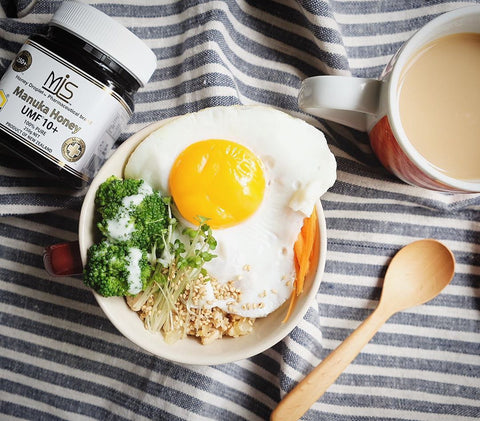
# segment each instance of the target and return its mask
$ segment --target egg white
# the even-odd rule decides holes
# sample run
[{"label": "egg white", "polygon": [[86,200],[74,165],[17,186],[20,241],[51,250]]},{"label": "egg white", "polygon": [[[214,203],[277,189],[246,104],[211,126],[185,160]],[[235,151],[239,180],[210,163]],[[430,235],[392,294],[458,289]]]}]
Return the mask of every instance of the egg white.
[{"label": "egg white", "polygon": [[[246,317],[264,317],[282,305],[290,296],[295,275],[293,245],[303,224],[303,219],[312,213],[315,203],[336,180],[336,161],[328,147],[323,133],[305,122],[275,109],[261,106],[233,106],[209,108],[174,119],[151,134],[137,147],[128,160],[124,172],[125,177],[143,179],[155,189],[169,196],[168,180],[173,163],[180,153],[192,143],[209,139],[225,139],[244,145],[255,153],[263,162],[265,169],[266,186],[263,201],[255,213],[248,219],[232,227],[214,230],[213,234],[217,241],[216,258],[206,264],[205,269],[221,283],[233,280],[236,288],[242,291],[240,303],[233,305],[233,313]],[[212,303],[227,311],[228,302]],[[177,218],[184,223],[189,224],[177,213]]]}]

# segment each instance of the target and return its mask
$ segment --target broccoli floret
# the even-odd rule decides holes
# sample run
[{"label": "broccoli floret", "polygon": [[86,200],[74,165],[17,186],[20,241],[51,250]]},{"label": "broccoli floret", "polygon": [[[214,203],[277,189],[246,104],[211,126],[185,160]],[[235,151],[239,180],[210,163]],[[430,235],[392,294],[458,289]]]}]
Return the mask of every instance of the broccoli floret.
[{"label": "broccoli floret", "polygon": [[132,241],[142,249],[149,250],[155,245],[160,245],[162,241],[158,241],[165,233],[169,223],[169,217],[168,212],[167,199],[163,197],[158,192],[154,192],[146,196],[142,202],[134,209],[131,216],[135,226],[135,230],[132,234]]},{"label": "broccoli floret", "polygon": [[106,297],[113,296],[125,296],[134,295],[145,289],[149,282],[152,269],[147,256],[147,252],[140,249],[134,246],[129,242],[122,242],[112,243],[105,240],[93,245],[89,248],[87,255],[88,260],[84,272],[84,283],[100,294]]},{"label": "broccoli floret", "polygon": [[95,203],[96,209],[104,219],[114,218],[122,204],[122,200],[126,197],[138,194],[140,187],[144,182],[143,180],[131,179],[122,179],[112,175],[98,187],[95,198]]},{"label": "broccoli floret", "polygon": [[151,187],[142,180],[126,179],[125,180],[112,176],[102,183],[97,191],[95,202],[98,211],[103,219],[97,224],[104,237],[112,242],[123,241],[130,241],[143,250],[151,250],[159,238],[163,235],[168,224],[168,208],[165,200],[159,192],[153,191]]},{"label": "broccoli floret", "polygon": [[155,191],[144,180],[122,179],[112,176],[98,187],[95,199],[96,208],[100,216],[98,227],[103,235],[102,241],[91,246],[87,255],[87,262],[84,273],[84,282],[103,296],[123,296],[134,295],[145,289],[150,281],[150,276],[153,269],[150,260],[150,253],[155,254],[155,250],[159,250],[164,241],[158,241],[165,235],[170,221],[168,199],[162,197],[160,193]]}]

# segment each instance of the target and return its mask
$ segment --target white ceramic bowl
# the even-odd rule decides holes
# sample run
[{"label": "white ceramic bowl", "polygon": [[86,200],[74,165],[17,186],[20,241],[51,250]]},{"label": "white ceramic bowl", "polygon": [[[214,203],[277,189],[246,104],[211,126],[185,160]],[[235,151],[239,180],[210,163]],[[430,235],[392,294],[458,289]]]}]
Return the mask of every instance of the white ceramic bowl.
[{"label": "white ceramic bowl", "polygon": [[[268,349],[288,335],[302,319],[315,297],[321,281],[325,265],[327,241],[325,219],[321,205],[318,201],[316,205],[319,224],[319,233],[314,250],[316,266],[311,269],[304,291],[298,299],[295,307],[287,322],[282,323],[288,307],[288,301],[277,310],[266,317],[255,321],[253,332],[245,336],[234,338],[225,337],[205,346],[195,339],[188,337],[173,344],[166,344],[161,334],[152,334],[146,330],[137,314],[129,309],[123,297],[104,297],[94,293],[96,300],[109,319],[122,334],[143,349],[159,357],[179,363],[201,365],[213,365],[231,362],[250,357]],[[128,158],[138,144],[153,131],[162,126],[167,121],[162,121],[148,126],[124,142],[102,167],[90,186],[83,203],[79,224],[79,240],[82,262],[86,263],[87,250],[99,236],[95,222],[95,211],[94,200],[97,187],[111,175],[123,176],[123,170]]]}]

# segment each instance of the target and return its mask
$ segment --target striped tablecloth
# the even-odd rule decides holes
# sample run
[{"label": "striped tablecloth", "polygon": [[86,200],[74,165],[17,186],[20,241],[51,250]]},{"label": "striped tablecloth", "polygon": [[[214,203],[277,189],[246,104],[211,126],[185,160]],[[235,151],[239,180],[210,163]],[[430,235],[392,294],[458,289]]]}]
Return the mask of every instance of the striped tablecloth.
[{"label": "striped tablecloth", "polygon": [[[429,303],[393,316],[349,367],[303,418],[307,420],[422,420],[445,421],[480,419],[480,195],[445,195],[402,184],[381,168],[372,154],[365,134],[312,118],[298,110],[297,95],[302,78],[325,73],[377,78],[390,57],[418,28],[439,14],[474,2],[432,0],[364,1],[307,1],[122,0],[89,2],[121,22],[149,44],[158,57],[158,67],[149,84],[136,95],[136,110],[120,142],[149,123],[215,105],[240,104],[268,104],[302,118],[324,131],[338,162],[338,181],[322,198],[328,229],[328,252],[325,274],[315,303],[291,335],[261,355],[221,366],[182,366],[148,355],[119,334],[106,318],[89,291],[77,277],[50,278],[43,269],[42,250],[47,245],[77,238],[77,223],[83,194],[65,189],[20,160],[0,150],[0,362],[0,419],[203,420],[265,420],[282,396],[300,380],[366,318],[377,304],[386,264],[399,247],[419,238],[436,238],[451,247],[457,260],[457,272],[452,282],[440,296]],[[0,75],[5,70],[26,38],[32,33],[41,32],[59,3],[55,1],[0,0]]]}]

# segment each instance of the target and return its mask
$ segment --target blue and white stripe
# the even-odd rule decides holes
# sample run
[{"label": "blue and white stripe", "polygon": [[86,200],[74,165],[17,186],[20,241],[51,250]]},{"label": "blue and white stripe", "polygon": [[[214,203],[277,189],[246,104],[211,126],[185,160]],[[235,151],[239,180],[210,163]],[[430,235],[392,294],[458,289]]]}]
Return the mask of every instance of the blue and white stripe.
[{"label": "blue and white stripe", "polygon": [[[143,420],[266,420],[281,397],[339,344],[371,313],[378,301],[386,264],[400,247],[419,238],[436,238],[452,248],[457,261],[456,276],[443,293],[431,302],[393,316],[329,390],[304,416],[304,420],[384,420],[459,421],[480,419],[480,195],[445,195],[405,185],[382,169],[370,149],[366,135],[341,126],[316,119],[299,111],[296,101],[301,79],[323,73],[377,78],[390,57],[418,28],[441,13],[476,2],[470,1],[334,1],[280,0],[276,1],[152,0],[89,1],[131,29],[155,51],[159,65],[151,80],[136,96],[136,111],[118,143],[152,122],[214,105],[265,103],[301,117],[325,132],[338,163],[338,181],[322,199],[329,237],[326,270],[316,301],[290,336],[264,353],[240,362],[211,367],[178,366],[146,354],[119,334],[104,315],[79,277],[50,278],[43,269],[42,252],[45,245],[75,240],[83,192],[72,192],[4,151],[0,151],[0,419]],[[0,75],[30,34],[43,31],[59,1],[0,0]]]}]

